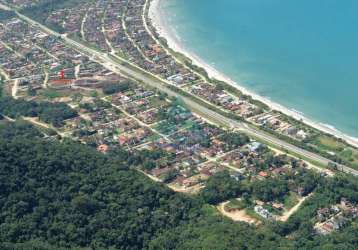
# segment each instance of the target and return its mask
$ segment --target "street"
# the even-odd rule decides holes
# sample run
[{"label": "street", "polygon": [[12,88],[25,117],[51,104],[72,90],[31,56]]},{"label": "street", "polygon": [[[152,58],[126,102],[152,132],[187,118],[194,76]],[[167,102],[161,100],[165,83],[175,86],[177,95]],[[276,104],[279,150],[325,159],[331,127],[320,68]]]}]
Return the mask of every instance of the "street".
[{"label": "street", "polygon": [[[113,72],[121,74],[142,82],[163,92],[171,96],[179,98],[184,102],[186,106],[194,112],[216,124],[224,125],[247,134],[248,135],[259,139],[264,142],[275,145],[278,148],[292,152],[301,157],[326,166],[330,163],[335,163],[330,160],[321,156],[286,142],[258,129],[254,128],[247,124],[224,116],[200,104],[195,101],[172,90],[168,86],[169,82],[156,76],[117,56],[114,58],[103,52],[100,52],[94,49],[84,45],[64,35],[62,35],[31,19],[15,11],[16,14],[23,20],[41,29],[47,33],[59,37],[68,45],[74,48],[78,51],[88,56],[93,60],[102,65]],[[339,170],[358,176],[358,171],[342,165],[336,164]],[[9,9],[7,6],[0,4],[0,8]],[[123,64],[119,63],[120,60]]]}]

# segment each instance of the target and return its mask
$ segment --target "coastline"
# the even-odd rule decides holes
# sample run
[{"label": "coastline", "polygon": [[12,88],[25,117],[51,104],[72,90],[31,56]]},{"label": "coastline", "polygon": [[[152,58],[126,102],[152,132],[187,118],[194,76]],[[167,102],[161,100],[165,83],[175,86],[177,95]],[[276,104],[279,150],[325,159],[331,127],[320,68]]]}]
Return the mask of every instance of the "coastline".
[{"label": "coastline", "polygon": [[210,78],[214,78],[218,80],[223,81],[239,90],[246,95],[250,96],[254,99],[264,103],[272,109],[278,111],[287,115],[325,133],[330,134],[336,137],[344,140],[349,144],[358,148],[358,138],[350,136],[338,130],[330,125],[315,121],[306,117],[300,112],[293,109],[290,109],[278,103],[272,101],[249,90],[239,83],[233,80],[229,77],[215,69],[214,67],[202,59],[197,55],[183,46],[180,39],[172,28],[168,24],[163,17],[165,13],[161,7],[163,0],[152,0],[150,4],[149,17],[158,34],[166,40],[169,47],[173,50],[181,53],[193,61],[194,64],[205,69]]}]

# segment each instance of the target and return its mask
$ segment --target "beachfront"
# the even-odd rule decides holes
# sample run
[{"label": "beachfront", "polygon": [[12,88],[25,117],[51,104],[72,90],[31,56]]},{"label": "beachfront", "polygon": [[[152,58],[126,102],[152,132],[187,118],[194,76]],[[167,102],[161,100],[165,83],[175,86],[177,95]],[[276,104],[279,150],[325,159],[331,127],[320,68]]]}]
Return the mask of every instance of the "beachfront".
[{"label": "beachfront", "polygon": [[299,121],[301,121],[310,126],[324,132],[335,136],[344,140],[348,143],[354,146],[358,147],[358,139],[341,132],[333,127],[319,122],[312,119],[309,119],[299,112],[285,107],[266,98],[258,95],[247,89],[241,84],[234,81],[229,77],[218,71],[211,65],[203,60],[197,55],[182,45],[179,35],[175,32],[175,28],[169,25],[166,20],[164,11],[162,7],[164,0],[153,0],[150,7],[149,16],[154,27],[161,37],[165,38],[170,48],[185,55],[187,57],[191,59],[194,64],[204,68],[210,77],[223,81],[239,90],[244,94],[252,96],[254,99],[266,104],[272,109],[283,113]]},{"label": "beachfront", "polygon": [[[168,48],[157,34],[148,17],[150,0],[135,0],[128,2],[121,0],[109,1],[101,7],[82,6],[71,9],[59,9],[49,13],[46,22],[60,26],[66,43],[70,44],[80,51],[91,55],[95,54],[97,61],[109,70],[126,74],[183,101],[187,107],[212,123],[226,129],[243,132],[261,142],[269,144],[278,149],[283,150],[287,153],[294,152],[298,158],[309,160],[314,164],[318,163],[323,167],[329,166],[350,173],[354,170],[344,167],[345,164],[353,168],[358,168],[358,150],[336,139],[270,108],[262,103],[255,100],[228,84],[210,79],[203,70],[192,65],[187,59]],[[66,23],[63,22],[63,11],[69,12]],[[4,71],[11,73],[11,69],[5,65]],[[74,40],[79,39],[87,45],[81,44]],[[86,45],[97,48],[96,52]],[[80,10],[81,16],[79,20],[77,14]],[[104,15],[103,20],[97,17]],[[20,94],[15,92],[17,98]],[[17,88],[15,83],[13,89]],[[48,32],[48,28],[43,29]]]}]

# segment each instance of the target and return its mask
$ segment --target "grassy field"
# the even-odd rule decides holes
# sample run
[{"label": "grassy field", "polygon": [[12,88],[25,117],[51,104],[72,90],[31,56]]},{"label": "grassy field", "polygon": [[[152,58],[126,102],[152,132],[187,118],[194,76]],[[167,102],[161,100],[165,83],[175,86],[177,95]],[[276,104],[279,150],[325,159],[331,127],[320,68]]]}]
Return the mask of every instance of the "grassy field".
[{"label": "grassy field", "polygon": [[226,204],[225,208],[230,209],[235,209],[240,210],[246,208],[246,204],[243,204],[245,203],[237,199],[233,199],[227,204]]},{"label": "grassy field", "polygon": [[288,210],[295,206],[297,204],[299,200],[297,194],[293,192],[290,192],[289,194],[285,196],[284,203],[285,208]]},{"label": "grassy field", "polygon": [[251,208],[246,208],[246,214],[249,215],[249,216],[254,218],[258,220],[258,221],[262,221],[265,219],[258,214]]},{"label": "grassy field", "polygon": [[61,93],[60,91],[49,89],[44,90],[41,94],[44,97],[48,99],[52,99],[56,98],[63,97],[67,96],[66,93]]},{"label": "grassy field", "polygon": [[331,137],[326,136],[322,135],[324,136],[320,136],[316,139],[315,143],[322,148],[329,151],[342,151],[346,146],[342,143],[338,141]]},{"label": "grassy field", "polygon": [[358,168],[358,150],[351,148],[347,148],[340,152],[339,157],[340,157],[350,162],[351,164],[354,168]]},{"label": "grassy field", "polygon": [[350,165],[355,168],[358,168],[358,149],[353,148],[338,140],[334,138],[327,136],[323,135],[316,138],[313,143],[321,149],[326,151],[330,153],[331,154],[335,154],[337,157]]},{"label": "grassy field", "polygon": [[162,100],[157,96],[152,96],[154,97],[149,97],[148,100],[150,103],[151,108],[158,108],[164,106],[168,106],[169,104],[166,100]]}]

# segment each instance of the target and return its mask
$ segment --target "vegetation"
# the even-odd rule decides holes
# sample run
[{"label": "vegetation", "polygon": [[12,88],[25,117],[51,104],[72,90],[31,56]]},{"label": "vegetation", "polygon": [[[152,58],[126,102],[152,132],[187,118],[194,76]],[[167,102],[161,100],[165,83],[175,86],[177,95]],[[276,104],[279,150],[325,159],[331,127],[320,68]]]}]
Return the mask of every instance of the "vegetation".
[{"label": "vegetation", "polygon": [[[329,237],[317,236],[312,227],[317,209],[336,203],[344,196],[353,202],[358,202],[358,186],[356,178],[343,176],[325,179],[318,175],[301,171],[293,176],[282,176],[261,181],[240,181],[227,171],[220,172],[210,178],[204,190],[196,197],[190,197],[172,192],[163,185],[153,182],[133,169],[140,167],[148,170],[166,164],[158,160],[170,161],[174,156],[166,152],[156,151],[128,152],[120,148],[112,151],[105,155],[98,153],[94,149],[66,139],[62,142],[54,141],[24,121],[20,121],[13,123],[1,121],[0,129],[0,249],[310,249],[356,249],[358,234],[357,221]],[[314,196],[303,204],[303,208],[285,223],[277,223],[267,222],[258,228],[242,223],[234,223],[215,214],[213,207],[205,203],[214,204],[243,195],[243,202],[234,201],[230,203],[239,208],[248,206],[248,193],[252,193],[254,197],[266,201],[283,200],[289,202],[290,190],[298,187],[305,187],[303,195],[315,191]],[[36,117],[55,126],[61,126],[64,120],[77,116],[76,112],[64,104],[28,102],[2,97],[0,101],[0,112],[13,118],[24,116]],[[24,10],[42,20],[50,10],[83,2],[72,0],[61,1],[43,0],[40,5]],[[167,112],[161,111],[159,115],[176,125],[188,114],[180,104],[176,104]],[[248,137],[234,133],[226,133],[219,138],[226,142],[229,150],[242,146],[249,141]],[[266,169],[270,165],[283,166],[287,159],[265,153],[263,161],[251,162],[258,169]],[[110,94],[129,89],[129,84],[107,85],[103,90]],[[175,169],[164,176],[164,181],[170,181],[177,175]],[[346,157],[353,157],[355,153],[344,148],[341,153]],[[209,146],[208,138],[203,138],[201,144]],[[90,104],[82,104],[88,111],[94,107]],[[102,105],[111,105],[103,101]]]},{"label": "vegetation", "polygon": [[0,144],[0,183],[1,189],[0,242],[24,243],[28,241],[39,240],[51,245],[68,248],[73,247],[91,247],[96,249],[112,247],[124,249],[133,248],[141,249],[150,241],[153,236],[161,231],[172,228],[196,213],[193,209],[195,202],[179,195],[175,195],[167,189],[153,183],[148,179],[133,170],[129,170],[126,160],[118,161],[120,156],[114,157],[105,156],[79,144],[69,141],[62,143],[45,141],[31,132],[26,134],[20,133],[21,127],[15,128],[15,132],[9,135],[3,130],[14,129],[1,127],[0,132],[1,137]]},{"label": "vegetation", "polygon": [[43,137],[43,134],[28,123],[24,121],[20,120],[14,123],[4,123],[0,124],[0,138],[11,138],[15,138],[19,137],[27,139],[38,138],[39,138]]},{"label": "vegetation", "polygon": [[[144,176],[128,168],[132,164],[136,163],[139,158],[120,150],[103,155],[86,146],[70,141],[64,141],[63,143],[46,141],[30,124],[25,131],[23,125],[17,123],[0,127],[0,187],[2,191],[0,195],[0,248],[5,249],[56,249],[81,248],[104,249],[139,249],[151,247],[158,249],[168,249],[169,244],[174,248],[180,248],[183,242],[178,239],[172,242],[166,241],[183,229],[187,232],[181,236],[185,240],[186,234],[194,230],[193,235],[201,235],[202,243],[196,242],[194,237],[190,238],[187,246],[193,249],[208,244],[218,237],[222,237],[228,247],[236,237],[235,243],[240,243],[244,247],[249,247],[256,234],[253,228],[246,225],[236,225],[219,217],[207,214],[203,211],[201,202],[172,192],[163,186],[154,183]],[[254,243],[256,247],[277,246],[274,235],[268,236],[262,241]],[[242,240],[247,236],[252,237],[252,241]],[[210,234],[211,227],[218,228]],[[230,230],[229,236],[225,231]]]},{"label": "vegetation", "polygon": [[253,193],[257,198],[266,202],[275,200],[276,199],[280,198],[287,194],[289,190],[287,182],[283,180],[267,179],[266,180],[255,183],[252,188],[253,188]]},{"label": "vegetation", "polygon": [[291,244],[288,240],[276,236],[278,235],[262,228],[258,229],[243,223],[235,224],[214,216],[209,216],[198,220],[194,220],[180,226],[172,230],[165,232],[151,242],[149,249],[180,249],[185,250],[208,249],[256,249],[264,250],[269,249],[292,249]]},{"label": "vegetation", "polygon": [[[357,224],[353,223],[341,232],[334,233],[329,237],[315,235],[312,228],[314,218],[317,209],[338,202],[342,196],[354,202],[358,202],[358,183],[356,178],[343,176],[315,181],[318,186],[313,197],[305,202],[302,208],[285,223],[268,223],[257,228],[241,223],[237,224],[215,214],[213,209],[204,204],[204,200],[214,204],[229,199],[251,189],[247,185],[233,178],[226,171],[219,173],[210,179],[207,186],[200,195],[203,199],[190,198],[173,192],[162,185],[153,182],[130,167],[142,164],[143,160],[156,160],[164,153],[152,154],[148,150],[134,154],[118,149],[105,155],[98,153],[92,148],[67,140],[62,142],[50,141],[32,126],[22,121],[0,125],[0,212],[0,249],[7,249],[152,249],[333,249],[355,249],[357,236]],[[294,240],[287,240],[286,235]]]},{"label": "vegetation", "polygon": [[314,145],[324,153],[328,155],[332,159],[336,161],[348,165],[346,166],[351,166],[356,169],[358,169],[358,149],[349,146],[344,142],[331,136],[327,135],[319,135],[309,139],[311,140],[307,141],[307,143],[311,143]]},{"label": "vegetation", "polygon": [[51,89],[47,89],[43,91],[42,91],[41,95],[45,97],[46,98],[51,99],[60,98],[58,97],[63,97],[66,96],[62,93],[56,90]]},{"label": "vegetation", "polygon": [[204,201],[210,204],[217,204],[235,197],[238,197],[242,191],[242,187],[239,182],[230,176],[229,172],[223,171],[218,173],[213,176],[207,181],[206,186],[201,193],[201,197],[202,197]]},{"label": "vegetation", "polygon": [[116,84],[106,84],[103,88],[103,93],[107,95],[116,94],[114,93],[123,92],[129,90],[131,86],[131,82],[127,81],[125,82],[124,82]]},{"label": "vegetation", "polygon": [[240,147],[246,144],[250,141],[250,138],[247,136],[241,133],[229,132],[225,132],[224,134],[220,136],[220,139],[226,143],[228,148],[228,150],[232,150],[236,148]]},{"label": "vegetation", "polygon": [[56,127],[59,127],[63,125],[64,120],[76,117],[77,113],[67,105],[63,103],[50,103],[44,102],[38,103],[34,101],[17,100],[10,97],[2,97],[0,100],[0,113],[6,116],[13,118],[22,117],[20,116],[29,117],[38,117],[39,119]]},{"label": "vegetation", "polygon": [[[60,1],[54,0],[43,0],[36,4],[28,7],[20,11],[24,14],[32,18],[41,23],[45,23],[46,20],[49,14],[54,11],[59,9],[66,8],[70,8],[80,4],[86,3],[88,1],[86,0],[64,0]],[[46,23],[47,26],[52,29],[60,33],[62,33],[65,31],[64,28],[57,24],[51,23]]]},{"label": "vegetation", "polygon": [[10,19],[14,17],[15,17],[15,13],[13,11],[9,11],[1,9],[0,10],[0,21],[2,21]]},{"label": "vegetation", "polygon": [[225,205],[225,209],[230,209],[228,210],[232,209],[239,210],[246,208],[248,204],[245,203],[247,202],[240,200],[236,199],[232,199]]},{"label": "vegetation", "polygon": [[319,184],[313,196],[305,202],[303,207],[296,212],[286,223],[278,222],[268,225],[274,232],[283,235],[290,235],[297,239],[294,243],[294,247],[297,249],[355,249],[357,245],[358,234],[357,227],[357,220],[339,232],[335,232],[328,236],[323,236],[314,234],[312,227],[315,221],[316,212],[318,209],[339,203],[341,198],[344,197],[353,202],[357,203],[358,199],[358,182],[356,178],[343,175],[332,178],[327,178]]},{"label": "vegetation", "polygon": [[0,74],[0,99],[4,94],[4,89],[3,91],[4,85],[4,80]]},{"label": "vegetation", "polygon": [[[330,135],[326,135],[322,132],[308,126],[301,121],[295,119],[281,113],[281,118],[298,127],[312,132],[315,136],[302,142],[267,128],[263,127],[257,128],[263,130],[282,140],[299,147],[318,154],[322,156],[338,163],[344,164],[355,169],[358,169],[358,150],[351,147],[345,142]],[[173,55],[194,71],[200,74],[209,82],[216,85],[216,88],[227,91],[241,98],[245,99],[251,103],[259,107],[258,113],[265,110],[269,110],[268,106],[260,101],[254,100],[251,96],[245,95],[239,90],[228,84],[222,81],[208,77],[207,71],[199,66],[193,64],[191,60],[180,53],[176,52],[169,48],[165,38],[160,37],[154,27],[151,24],[150,27],[156,37],[164,47],[166,47],[171,53]],[[201,101],[200,99],[177,88],[172,86],[167,87],[176,91],[182,95],[192,99],[198,103],[222,115],[235,120],[242,120],[242,118],[230,113],[224,112],[218,108]],[[330,154],[326,149],[327,144],[323,144],[316,140],[316,136],[320,138],[325,137],[334,142],[334,144],[341,144],[344,148],[348,148],[348,150],[342,151],[343,150],[337,151],[333,150],[335,155]]]}]

